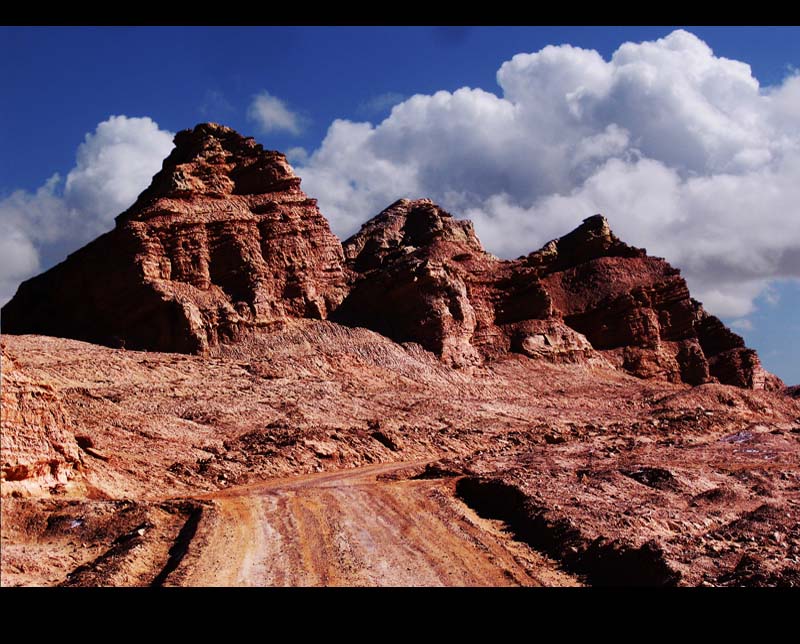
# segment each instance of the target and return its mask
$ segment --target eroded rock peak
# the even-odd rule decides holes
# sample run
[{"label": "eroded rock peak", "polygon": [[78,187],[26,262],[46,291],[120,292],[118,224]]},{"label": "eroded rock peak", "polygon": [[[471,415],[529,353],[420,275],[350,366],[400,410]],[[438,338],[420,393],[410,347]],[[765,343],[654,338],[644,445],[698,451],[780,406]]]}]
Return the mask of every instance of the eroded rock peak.
[{"label": "eroded rock peak", "polygon": [[22,284],[16,296],[3,308],[3,331],[15,333],[41,333],[127,348],[201,353],[220,343],[233,341],[292,317],[325,318],[345,295],[342,248],[313,199],[307,198],[283,153],[272,151],[226,127],[215,124],[203,124],[175,135],[175,147],[152,182],[131,207],[116,218],[116,227],[70,256],[65,262]]},{"label": "eroded rock peak", "polygon": [[172,215],[185,218],[188,214],[181,204],[188,200],[195,203],[191,213],[194,218],[213,219],[226,211],[220,202],[233,201],[262,208],[286,195],[293,194],[307,199],[300,190],[300,181],[283,153],[266,149],[251,137],[244,137],[231,128],[213,123],[202,123],[194,128],[178,132],[174,139],[175,146],[150,185],[130,208],[117,217],[118,226],[132,220],[145,220],[153,217]]},{"label": "eroded rock peak", "polygon": [[443,244],[456,244],[475,252],[483,253],[483,249],[476,235],[471,221],[457,219],[429,199],[400,199],[364,224],[358,232],[343,243],[344,253],[349,265],[359,272],[379,267],[388,259],[396,256],[409,254],[421,248],[427,253],[435,251],[435,247]]}]

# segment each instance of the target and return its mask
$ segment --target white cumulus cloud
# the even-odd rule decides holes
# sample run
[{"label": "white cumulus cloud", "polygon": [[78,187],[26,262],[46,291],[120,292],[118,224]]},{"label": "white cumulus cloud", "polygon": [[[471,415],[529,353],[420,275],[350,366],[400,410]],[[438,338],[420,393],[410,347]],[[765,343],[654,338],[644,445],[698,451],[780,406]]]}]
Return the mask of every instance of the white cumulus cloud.
[{"label": "white cumulus cloud", "polygon": [[736,330],[747,331],[752,331],[754,328],[752,321],[746,318],[742,318],[734,320],[730,323],[731,327]]},{"label": "white cumulus cloud", "polygon": [[247,112],[248,119],[256,123],[261,132],[266,133],[274,131],[286,131],[293,134],[299,134],[303,129],[303,118],[297,113],[292,111],[283,100],[270,94],[266,90],[253,97]]},{"label": "white cumulus cloud", "polygon": [[93,133],[87,133],[83,142],[78,146],[75,166],[68,172],[65,181],[56,173],[34,192],[16,190],[0,201],[0,305],[10,299],[21,281],[63,259],[68,253],[113,227],[115,217],[133,203],[140,192],[146,188],[173,146],[171,132],[161,130],[153,120],[147,117],[112,116],[99,124]]},{"label": "white cumulus cloud", "polygon": [[31,239],[11,223],[0,220],[0,303],[5,303],[13,294],[21,281],[35,273],[39,267],[39,255]]},{"label": "white cumulus cloud", "polygon": [[300,146],[298,146],[289,148],[286,152],[286,156],[288,160],[292,163],[303,163],[307,161],[309,156],[307,150]]},{"label": "white cumulus cloud", "polygon": [[76,152],[76,166],[67,174],[64,192],[64,198],[69,207],[82,214],[82,220],[102,231],[112,226],[114,217],[133,203],[140,192],[148,186],[154,174],[160,170],[162,161],[173,148],[173,133],[159,129],[158,125],[150,118],[130,118],[123,116],[113,116],[98,125],[95,132],[87,134]]},{"label": "white cumulus cloud", "polygon": [[622,44],[608,61],[597,52],[567,45],[549,46],[535,53],[521,53],[501,65],[497,75],[501,96],[473,88],[411,97],[396,106],[381,124],[335,120],[321,145],[298,170],[307,192],[318,199],[321,209],[341,237],[355,232],[360,224],[399,197],[431,197],[458,216],[470,217],[487,249],[506,258],[523,254],[574,228],[584,217],[602,211],[619,237],[665,258],[683,270],[694,295],[719,315],[743,317],[753,310],[755,298],[776,278],[800,278],[800,75],[792,73],[779,86],[762,88],[746,63],[716,56],[705,42],[681,29],[657,41]]}]

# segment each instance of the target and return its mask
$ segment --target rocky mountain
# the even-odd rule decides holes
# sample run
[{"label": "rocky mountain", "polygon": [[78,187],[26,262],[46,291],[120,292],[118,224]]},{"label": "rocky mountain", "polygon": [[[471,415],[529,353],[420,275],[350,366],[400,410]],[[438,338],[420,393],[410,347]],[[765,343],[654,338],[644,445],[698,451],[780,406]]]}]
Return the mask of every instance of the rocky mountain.
[{"label": "rocky mountain", "polygon": [[217,124],[202,124],[176,134],[175,147],[150,185],[130,208],[116,218],[116,227],[45,273],[24,283],[2,311],[2,329],[8,333],[38,333],[136,349],[202,354],[220,345],[279,328],[287,319],[322,319],[372,329],[398,342],[416,342],[454,368],[477,365],[513,351],[538,360],[610,365],[635,375],[691,384],[718,382],[749,388],[777,389],[784,385],[762,369],[757,354],[691,297],[678,269],[618,240],[602,215],[587,218],[576,230],[513,262],[499,259],[484,251],[470,221],[458,220],[429,200],[400,200],[369,221],[341,245],[313,200],[306,196],[285,157]]},{"label": "rocky mountain", "polygon": [[779,389],[781,382],[761,368],[757,354],[691,297],[679,272],[662,259],[647,256],[644,250],[626,245],[613,234],[606,219],[599,215],[588,218],[573,232],[516,261],[501,260],[484,251],[469,221],[457,220],[428,200],[400,200],[364,225],[361,231],[343,243],[351,291],[330,318],[341,323],[371,328],[400,342],[415,341],[454,366],[472,365],[512,351],[553,362],[607,362],[639,377],[656,377],[695,385],[707,382],[720,382],[748,388]]},{"label": "rocky mountain", "polygon": [[229,128],[211,123],[177,133],[173,150],[150,185],[128,210],[116,217],[116,228],[74,253],[53,269],[24,283],[2,311],[2,331],[9,333],[34,333],[79,339],[110,346],[187,353],[203,352],[221,342],[234,341],[252,331],[265,328],[288,317],[323,318],[341,302],[345,292],[341,245],[313,200],[306,196],[282,153],[266,151],[251,138],[245,138]]}]

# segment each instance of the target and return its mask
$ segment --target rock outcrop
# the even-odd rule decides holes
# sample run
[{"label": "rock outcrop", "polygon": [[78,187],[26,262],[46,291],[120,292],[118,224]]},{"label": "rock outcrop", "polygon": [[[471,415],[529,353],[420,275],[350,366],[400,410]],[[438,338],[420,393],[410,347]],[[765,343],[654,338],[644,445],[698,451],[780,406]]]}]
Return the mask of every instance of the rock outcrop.
[{"label": "rock outcrop", "polygon": [[360,232],[345,242],[344,250],[352,285],[349,295],[332,317],[334,321],[375,330],[399,342],[412,341],[439,355],[447,362],[456,366],[479,363],[480,356],[472,340],[482,312],[474,307],[467,281],[478,269],[473,263],[485,255],[469,221],[458,221],[428,200],[400,200],[363,226]]},{"label": "rock outcrop", "polygon": [[374,329],[398,341],[415,341],[456,367],[491,359],[510,351],[553,362],[609,363],[640,377],[655,377],[694,385],[715,381],[747,388],[778,389],[783,384],[761,368],[756,352],[745,347],[743,340],[693,300],[679,271],[662,259],[648,256],[645,251],[625,244],[613,234],[604,216],[588,217],[576,230],[519,260],[500,260],[484,251],[470,222],[457,220],[428,200],[400,200],[364,225],[358,233],[343,243],[351,286],[349,294],[332,316],[335,321]]},{"label": "rock outcrop", "polygon": [[366,224],[359,232],[343,243],[351,284],[350,294],[331,318],[341,323],[372,328],[400,342],[413,341],[441,356],[445,362],[456,367],[470,366],[512,351],[552,362],[603,362],[586,339],[553,314],[551,300],[533,269],[515,262],[503,261],[484,251],[470,221],[458,220],[429,200],[412,200],[401,199]]},{"label": "rock outcrop", "polygon": [[663,377],[671,381],[695,385],[714,381],[749,388],[777,390],[783,386],[781,382],[762,368],[755,351],[746,348],[742,338],[725,327],[719,319],[707,313],[699,302],[690,297],[688,288],[679,271],[660,258],[646,256],[646,251],[623,244],[611,231],[604,217],[597,215],[585,220],[583,225],[565,237],[550,243],[524,261],[539,268],[539,274],[546,290],[552,299],[554,309],[570,327],[585,335],[591,344],[614,364],[640,377]]},{"label": "rock outcrop", "polygon": [[51,270],[22,284],[15,297],[2,309],[3,332],[45,334],[128,348],[180,352],[202,352],[222,341],[233,341],[253,331],[290,317],[324,318],[345,296],[341,246],[313,200],[307,197],[282,153],[265,150],[251,138],[245,138],[229,128],[213,124],[203,124],[175,135],[175,147],[150,185],[127,211],[116,217],[116,227],[72,255]]},{"label": "rock outcrop", "polygon": [[345,325],[367,327],[399,342],[415,342],[456,368],[476,365],[514,351],[538,360],[614,366],[635,375],[697,385],[716,381],[741,387],[779,389],[784,385],[761,368],[757,354],[691,297],[678,269],[618,240],[600,214],[587,219],[576,230],[517,260],[502,260],[484,251],[470,222],[456,219],[429,200],[398,200],[341,245],[313,200],[305,195],[286,158],[221,125],[202,124],[175,136],[175,147],[150,185],[130,208],[116,218],[116,227],[45,273],[24,283],[2,312],[3,332],[51,335],[134,349],[196,353],[278,327],[291,318],[329,319]]},{"label": "rock outcrop", "polygon": [[32,377],[19,368],[11,354],[3,346],[0,366],[2,373],[2,388],[0,394],[2,402],[2,419],[0,423],[0,476],[4,494],[38,493],[47,488],[67,485],[80,478],[81,464],[80,450],[75,438],[73,423],[64,408],[58,391],[49,383]]}]

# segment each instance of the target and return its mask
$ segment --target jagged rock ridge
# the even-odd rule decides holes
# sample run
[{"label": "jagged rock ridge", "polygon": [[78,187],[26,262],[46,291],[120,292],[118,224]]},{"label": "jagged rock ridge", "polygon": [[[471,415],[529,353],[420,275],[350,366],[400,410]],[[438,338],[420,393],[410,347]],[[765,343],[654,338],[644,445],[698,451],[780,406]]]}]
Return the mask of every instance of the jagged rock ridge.
[{"label": "jagged rock ridge", "polygon": [[3,308],[3,332],[53,335],[136,349],[197,353],[268,330],[290,318],[318,318],[375,330],[399,342],[416,342],[456,367],[474,365],[513,352],[548,361],[611,365],[639,376],[696,384],[715,381],[750,388],[776,388],[783,385],[761,368],[756,353],[692,299],[679,272],[668,264],[618,240],[602,216],[589,217],[578,229],[513,262],[485,253],[469,221],[457,220],[429,200],[400,200],[365,224],[358,233],[340,245],[313,200],[305,195],[286,158],[221,125],[203,124],[176,134],[175,147],[148,188],[128,210],[117,217],[115,229],[97,239],[49,271],[22,284],[15,298]]},{"label": "jagged rock ridge", "polygon": [[349,295],[331,318],[347,324],[367,326],[399,341],[416,341],[457,367],[472,364],[512,351],[553,362],[610,363],[640,377],[656,377],[695,385],[715,381],[747,388],[780,388],[780,382],[761,368],[756,353],[690,296],[685,280],[667,262],[618,240],[601,214],[588,218],[574,231],[519,260],[501,260],[483,251],[470,222],[456,220],[429,200],[400,200],[362,227],[358,233],[343,243],[351,286]]}]

